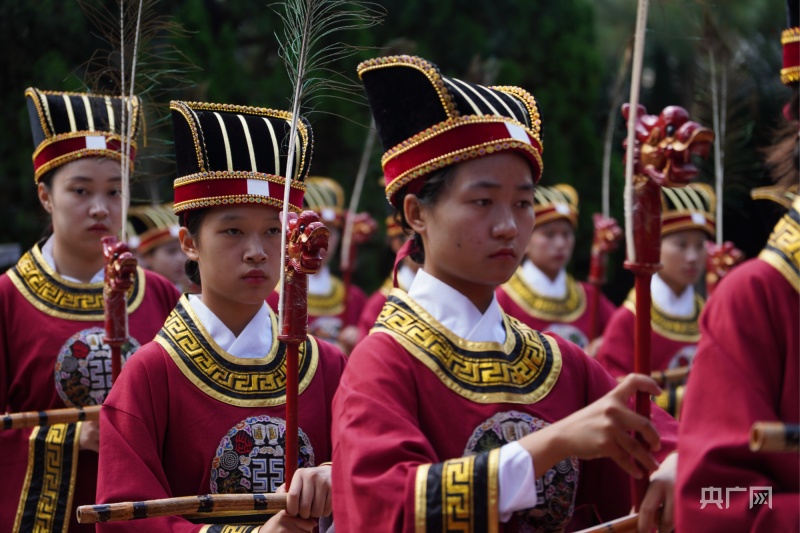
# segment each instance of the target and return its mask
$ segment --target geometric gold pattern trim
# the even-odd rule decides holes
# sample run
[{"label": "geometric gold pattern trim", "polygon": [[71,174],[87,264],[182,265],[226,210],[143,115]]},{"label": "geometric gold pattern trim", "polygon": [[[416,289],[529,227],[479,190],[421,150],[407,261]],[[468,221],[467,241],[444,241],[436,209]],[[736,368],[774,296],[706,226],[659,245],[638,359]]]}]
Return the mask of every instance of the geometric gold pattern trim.
[{"label": "geometric gold pattern trim", "polygon": [[790,209],[776,225],[765,247],[759,255],[759,259],[765,261],[781,273],[784,277],[796,290],[800,290],[800,196],[794,200]]},{"label": "geometric gold pattern trim", "polygon": [[308,315],[314,317],[333,316],[337,316],[344,312],[346,295],[343,282],[339,278],[331,276],[330,280],[331,284],[329,292],[325,294],[318,294],[308,293]]},{"label": "geometric gold pattern trim", "polygon": [[[14,267],[8,271],[8,275],[14,285],[30,304],[47,315],[68,320],[87,321],[104,321],[103,282],[91,283],[78,283],[67,280],[54,271],[41,255],[39,243],[22,256]],[[137,267],[137,273],[127,295],[128,313],[135,312],[145,297],[145,271]]]},{"label": "geometric gold pattern trim", "polygon": [[[671,315],[659,307],[656,303],[652,301],[651,314],[651,324],[653,331],[666,338],[679,342],[697,343],[700,339],[699,320],[705,301],[700,295],[695,293],[694,304],[692,314],[688,316],[681,316]],[[623,306],[636,315],[636,301],[635,292],[632,288],[623,304]]]},{"label": "geometric gold pattern trim", "polygon": [[562,362],[560,350],[554,339],[525,326],[513,318],[504,315],[506,341],[502,344],[494,342],[472,342],[459,337],[448,330],[402,291],[395,288],[390,294],[372,330],[389,335],[436,375],[443,384],[459,395],[477,403],[534,403],[545,397],[554,386],[560,374]]},{"label": "geometric gold pattern trim", "polygon": [[521,266],[502,287],[511,299],[528,314],[539,319],[561,324],[570,323],[582,316],[586,308],[586,299],[585,292],[581,284],[577,283],[571,275],[567,274],[567,294],[562,298],[552,298],[540,294],[524,279]]},{"label": "geometric gold pattern trim", "polygon": [[[286,401],[286,379],[285,366],[287,351],[286,344],[278,341],[278,328],[276,316],[270,311],[272,326],[272,340],[270,351],[261,358],[239,358],[228,353],[219,346],[209,334],[184,295],[179,301],[155,339],[169,354],[184,376],[209,396],[230,405],[242,407],[261,407],[283,405]],[[317,369],[319,356],[317,341],[310,335],[307,341],[299,345],[299,393],[303,392],[311,382]]]}]

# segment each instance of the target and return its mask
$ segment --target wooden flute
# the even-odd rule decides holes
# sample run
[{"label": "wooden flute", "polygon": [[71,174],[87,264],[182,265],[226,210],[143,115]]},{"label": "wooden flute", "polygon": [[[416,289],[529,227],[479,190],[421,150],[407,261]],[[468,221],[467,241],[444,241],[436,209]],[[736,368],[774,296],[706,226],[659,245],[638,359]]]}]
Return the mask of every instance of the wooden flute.
[{"label": "wooden flute", "polygon": [[800,451],[800,425],[794,424],[786,424],[779,422],[770,422],[760,421],[754,423],[751,428],[750,434],[749,445],[750,450],[754,452],[795,452]]},{"label": "wooden flute", "polygon": [[106,504],[85,505],[77,507],[77,521],[82,524],[102,522],[125,521],[164,516],[201,515],[207,517],[222,516],[235,512],[245,513],[278,511],[286,509],[287,494],[212,494],[196,496],[188,496],[133,502],[125,502]]},{"label": "wooden flute", "polygon": [[3,416],[3,430],[35,427],[63,423],[73,423],[81,421],[94,421],[99,420],[101,405],[90,406],[74,408],[66,408],[38,411],[33,411],[7,414]]}]

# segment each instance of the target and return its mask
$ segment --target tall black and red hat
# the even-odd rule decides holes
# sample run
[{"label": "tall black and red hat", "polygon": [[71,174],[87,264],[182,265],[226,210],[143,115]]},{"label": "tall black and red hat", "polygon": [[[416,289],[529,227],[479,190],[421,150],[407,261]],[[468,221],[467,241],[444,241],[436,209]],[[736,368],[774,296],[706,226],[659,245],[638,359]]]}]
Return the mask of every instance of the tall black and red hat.
[{"label": "tall black and red hat", "polygon": [[[174,212],[224,205],[248,203],[268,205],[282,209],[290,156],[288,152],[292,116],[290,112],[258,107],[179,101],[171,101],[178,178],[174,182]],[[289,195],[289,210],[300,212],[306,187],[304,182],[309,170],[313,144],[312,130],[308,122],[301,118],[297,130]]]},{"label": "tall black and red hat", "polygon": [[533,96],[522,88],[507,86],[487,87],[444,76],[433,63],[415,56],[400,55],[377,58],[363,62],[356,69],[364,85],[375,123],[385,151],[381,161],[386,181],[386,198],[394,205],[399,191],[407,186],[412,190],[422,186],[426,177],[440,169],[456,163],[505,151],[514,151],[524,156],[531,165],[535,183],[542,174],[542,123],[538,105]]},{"label": "tall black and red hat", "polygon": [[783,50],[783,65],[780,73],[782,83],[789,85],[797,85],[800,80],[800,20],[799,13],[800,7],[796,0],[787,0],[787,13],[788,27],[781,33],[781,42]]},{"label": "tall black and red hat", "polygon": [[131,137],[130,156],[131,161],[135,159],[136,145],[134,141],[141,125],[141,106],[138,97],[130,99],[117,96],[72,92],[47,91],[29,87],[25,93],[35,149],[33,154],[34,178],[37,183],[46,173],[74,160],[86,157],[104,157],[122,161],[122,114],[129,106],[130,124],[125,122],[126,130],[130,126]]}]

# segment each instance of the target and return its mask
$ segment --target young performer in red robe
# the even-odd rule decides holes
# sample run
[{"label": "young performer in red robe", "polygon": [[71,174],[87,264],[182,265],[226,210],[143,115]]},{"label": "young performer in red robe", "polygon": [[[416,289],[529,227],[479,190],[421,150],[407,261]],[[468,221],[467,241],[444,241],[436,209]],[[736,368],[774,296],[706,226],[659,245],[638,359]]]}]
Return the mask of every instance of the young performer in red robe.
[{"label": "young performer in red robe", "polygon": [[[575,281],[565,268],[571,257],[575,242],[575,230],[578,218],[578,195],[574,188],[565,184],[558,184],[549,187],[541,186],[535,191],[534,202],[536,222],[523,262],[509,281],[502,285],[497,292],[498,302],[506,313],[534,329],[554,333],[585,349],[591,337],[591,319],[588,303],[597,287],[588,283]],[[615,309],[613,304],[601,293],[598,308],[598,328],[601,335]]]},{"label": "young performer in red robe", "polygon": [[751,427],[757,421],[773,421],[796,425],[800,423],[800,258],[800,200],[796,196],[800,173],[798,169],[798,83],[800,79],[800,25],[797,2],[789,1],[789,28],[783,32],[784,62],[781,79],[785,84],[793,86],[793,96],[784,113],[788,119],[767,152],[765,159],[776,184],[752,196],[772,199],[785,207],[790,198],[794,199],[758,257],[736,267],[721,281],[701,318],[701,339],[689,379],[680,428],[682,450],[677,482],[677,523],[679,531],[721,532],[726,531],[800,531],[800,456],[796,451],[788,453],[750,452],[748,444]]},{"label": "young performer in red robe", "polygon": [[[25,92],[36,149],[33,160],[39,199],[52,220],[52,236],[34,245],[0,280],[0,403],[6,413],[101,404],[111,386],[110,347],[104,343],[103,275],[104,259],[100,237],[118,234],[122,224],[120,131],[122,103],[121,98],[75,93],[51,92],[30,88]],[[75,506],[93,502],[96,485],[98,437],[97,421],[0,431],[0,470],[3,474],[0,502],[0,531],[66,531],[93,530],[77,524],[72,512]],[[180,295],[165,278],[138,268],[132,289],[128,295],[129,341],[123,348],[124,359],[155,336]],[[133,100],[133,133],[137,132],[140,119],[137,100]]]},{"label": "young performer in red robe", "polygon": [[[278,341],[277,320],[264,301],[280,280],[281,208],[284,195],[290,113],[271,109],[215,104],[172,102],[177,168],[174,209],[183,223],[178,236],[190,262],[191,279],[202,287],[202,294],[183,296],[154,341],[143,347],[121,375],[103,409],[98,500],[103,503],[214,493],[275,492],[283,483],[286,382],[284,371],[286,346]],[[218,531],[272,531],[294,528],[310,531],[321,516],[330,515],[330,467],[322,464],[331,460],[330,407],[346,358],[334,347],[311,337],[300,347],[299,396],[299,449],[300,467],[289,490],[289,507],[266,522],[263,516],[229,516],[224,520],[240,526],[202,526],[182,517],[151,518],[143,522],[102,524],[98,531],[152,531],[175,532]],[[299,163],[289,194],[290,208],[299,212],[313,144],[309,125],[301,120],[296,158]]]},{"label": "young performer in red robe", "polygon": [[128,243],[132,251],[136,253],[140,266],[160,274],[168,279],[183,293],[189,292],[194,293],[199,292],[199,287],[195,286],[188,278],[185,271],[185,265],[187,258],[180,246],[178,235],[179,224],[177,218],[172,211],[172,204],[162,204],[160,205],[142,205],[133,207],[129,210],[128,219]]},{"label": "young performer in red robe", "polygon": [[[661,261],[663,268],[652,277],[651,348],[653,371],[691,365],[699,338],[698,320],[705,301],[694,290],[694,286],[704,273],[706,252],[705,241],[715,236],[715,194],[710,186],[700,183],[693,183],[683,188],[662,188],[662,221]],[[634,370],[634,346],[635,294],[632,289],[624,304],[616,311],[607,327],[596,359],[615,377],[623,377]]]},{"label": "young performer in red robe", "polygon": [[[796,200],[791,209],[777,226],[766,247],[757,258],[736,267],[722,281],[701,318],[701,339],[687,387],[681,423],[681,456],[678,480],[678,526],[680,531],[800,531],[800,482],[800,456],[796,453],[753,453],[748,448],[750,428],[756,421],[779,421],[789,424],[800,424],[800,342],[797,337],[800,320],[800,276],[800,200]],[[770,501],[754,505],[753,491],[770,491]]]},{"label": "young performer in red robe", "polygon": [[[387,198],[401,214],[403,226],[415,232],[411,254],[422,264],[408,292],[392,290],[371,334],[354,349],[334,401],[334,511],[337,527],[346,531],[492,531],[561,530],[570,522],[576,509],[584,520],[596,510],[603,519],[625,515],[631,506],[627,473],[649,475],[633,466],[630,453],[649,471],[656,470],[656,459],[626,432],[640,429],[660,460],[675,446],[676,423],[656,408],[653,423],[629,410],[627,403],[633,392],[658,390],[648,376],[631,376],[620,386],[577,346],[558,337],[543,334],[502,313],[494,290],[511,277],[521,260],[534,225],[533,194],[541,172],[541,122],[537,104],[529,93],[516,87],[488,88],[442,76],[434,64],[418,57],[395,56],[363,62],[358,68],[386,152],[383,158]],[[664,500],[671,507],[671,482],[654,482],[642,507],[642,527],[651,527],[655,508]],[[674,473],[674,459],[667,459],[656,476]]]},{"label": "young performer in red robe", "polygon": [[[344,213],[344,192],[338,182],[328,177],[310,176],[307,181],[304,198],[305,206],[319,215],[321,220],[330,230],[329,248],[320,271],[308,276],[308,311],[309,333],[320,339],[337,344],[344,329],[348,327],[355,327],[366,300],[366,296],[360,288],[352,284],[346,290],[342,279],[332,274],[329,267],[330,260],[335,254],[341,239],[341,231]],[[268,302],[271,308],[277,312],[279,298],[279,294],[277,290],[270,295]]]}]

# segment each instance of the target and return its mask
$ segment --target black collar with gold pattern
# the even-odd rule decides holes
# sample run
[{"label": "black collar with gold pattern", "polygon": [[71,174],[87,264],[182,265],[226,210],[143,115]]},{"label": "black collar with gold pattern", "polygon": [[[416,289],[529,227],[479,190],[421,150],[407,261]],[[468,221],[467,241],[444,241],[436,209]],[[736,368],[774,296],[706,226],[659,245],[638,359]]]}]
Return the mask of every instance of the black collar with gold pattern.
[{"label": "black collar with gold pattern", "polygon": [[790,209],[778,223],[775,227],[765,247],[759,255],[759,259],[763,260],[779,271],[784,277],[796,290],[800,291],[800,196],[794,200]]},{"label": "black collar with gold pattern", "polygon": [[545,397],[557,382],[562,366],[561,352],[555,340],[526,326],[504,314],[506,341],[502,344],[491,342],[472,342],[456,336],[430,315],[402,290],[394,289],[390,294],[371,332],[388,334],[435,374],[449,388],[461,396],[477,403],[534,403]]},{"label": "black collar with gold pattern", "polygon": [[[285,404],[286,377],[285,372],[286,345],[277,340],[278,325],[275,315],[270,311],[272,326],[272,339],[270,351],[262,358],[247,359],[234,356],[223,350],[213,339],[192,309],[186,295],[183,295],[155,339],[169,354],[186,378],[208,395],[227,404],[243,407],[275,406]],[[299,393],[303,392],[310,383],[317,369],[319,356],[316,340],[309,336],[307,341],[299,346]]]},{"label": "black collar with gold pattern", "polygon": [[[15,266],[8,271],[9,278],[22,295],[37,309],[50,316],[69,320],[88,321],[104,321],[103,283],[77,283],[65,279],[53,270],[43,257],[38,243],[21,257]],[[131,313],[139,307],[145,295],[145,274],[141,268],[137,268],[137,274],[127,296],[128,312]]]}]

